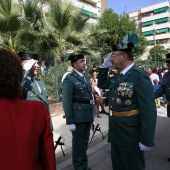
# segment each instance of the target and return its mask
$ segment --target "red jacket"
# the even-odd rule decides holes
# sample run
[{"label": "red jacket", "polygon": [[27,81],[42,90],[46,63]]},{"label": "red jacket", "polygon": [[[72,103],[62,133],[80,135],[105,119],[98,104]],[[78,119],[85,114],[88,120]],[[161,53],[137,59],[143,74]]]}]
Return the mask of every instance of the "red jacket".
[{"label": "red jacket", "polygon": [[29,101],[21,100],[17,98],[13,99],[0,98],[0,132],[1,136],[0,141],[0,170],[56,170],[55,157],[53,138],[52,133],[50,129],[50,124],[48,112],[44,104],[38,101]]}]

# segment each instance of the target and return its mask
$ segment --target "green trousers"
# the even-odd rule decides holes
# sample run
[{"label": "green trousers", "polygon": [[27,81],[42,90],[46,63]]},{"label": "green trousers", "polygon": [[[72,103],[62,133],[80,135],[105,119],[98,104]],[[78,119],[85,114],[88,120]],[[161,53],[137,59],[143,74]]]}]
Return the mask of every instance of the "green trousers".
[{"label": "green trousers", "polygon": [[112,164],[113,170],[145,170],[145,166],[144,153],[145,152],[141,151],[139,147],[121,146],[113,144],[111,144],[111,154]]},{"label": "green trousers", "polygon": [[88,164],[87,151],[89,139],[91,126],[91,123],[76,123],[76,131],[74,132],[72,132],[72,151],[73,165],[75,170],[87,170],[88,168]]}]

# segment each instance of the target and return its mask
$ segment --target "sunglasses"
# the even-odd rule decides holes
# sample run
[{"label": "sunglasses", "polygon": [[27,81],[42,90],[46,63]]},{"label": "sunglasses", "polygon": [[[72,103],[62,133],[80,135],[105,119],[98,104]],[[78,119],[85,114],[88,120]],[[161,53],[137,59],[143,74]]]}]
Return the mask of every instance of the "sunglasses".
[{"label": "sunglasses", "polygon": [[170,63],[170,60],[167,60],[164,62],[169,63]]}]

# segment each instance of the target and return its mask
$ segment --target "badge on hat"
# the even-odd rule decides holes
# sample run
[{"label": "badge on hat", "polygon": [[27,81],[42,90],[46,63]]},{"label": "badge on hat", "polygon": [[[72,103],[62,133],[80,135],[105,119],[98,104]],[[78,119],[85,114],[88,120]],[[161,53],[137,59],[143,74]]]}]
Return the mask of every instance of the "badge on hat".
[{"label": "badge on hat", "polygon": [[27,60],[31,59],[38,60],[38,56],[39,55],[26,52],[19,52],[18,55],[22,60]]},{"label": "badge on hat", "polygon": [[130,31],[129,33],[128,31],[128,33],[124,38],[123,42],[112,46],[112,50],[115,51],[122,51],[131,50],[137,46],[138,44],[138,40],[139,42],[138,37],[135,33],[134,33]]}]

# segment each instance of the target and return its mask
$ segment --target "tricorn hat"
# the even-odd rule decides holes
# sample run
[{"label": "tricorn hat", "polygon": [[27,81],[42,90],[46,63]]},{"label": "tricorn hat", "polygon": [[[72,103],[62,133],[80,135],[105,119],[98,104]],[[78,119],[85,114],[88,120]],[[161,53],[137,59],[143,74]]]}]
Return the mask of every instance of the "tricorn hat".
[{"label": "tricorn hat", "polygon": [[170,58],[170,53],[167,53],[166,56],[166,58]]},{"label": "tricorn hat", "polygon": [[123,42],[112,46],[112,50],[115,51],[130,51],[138,45],[138,37],[135,33],[131,32],[129,32],[124,38]]},{"label": "tricorn hat", "polygon": [[27,60],[32,59],[38,60],[38,55],[36,54],[25,52],[20,52],[18,53],[19,57],[23,60]]},{"label": "tricorn hat", "polygon": [[71,54],[68,59],[68,60],[72,61],[76,61],[80,59],[84,59],[84,55],[82,54],[75,55]]}]

